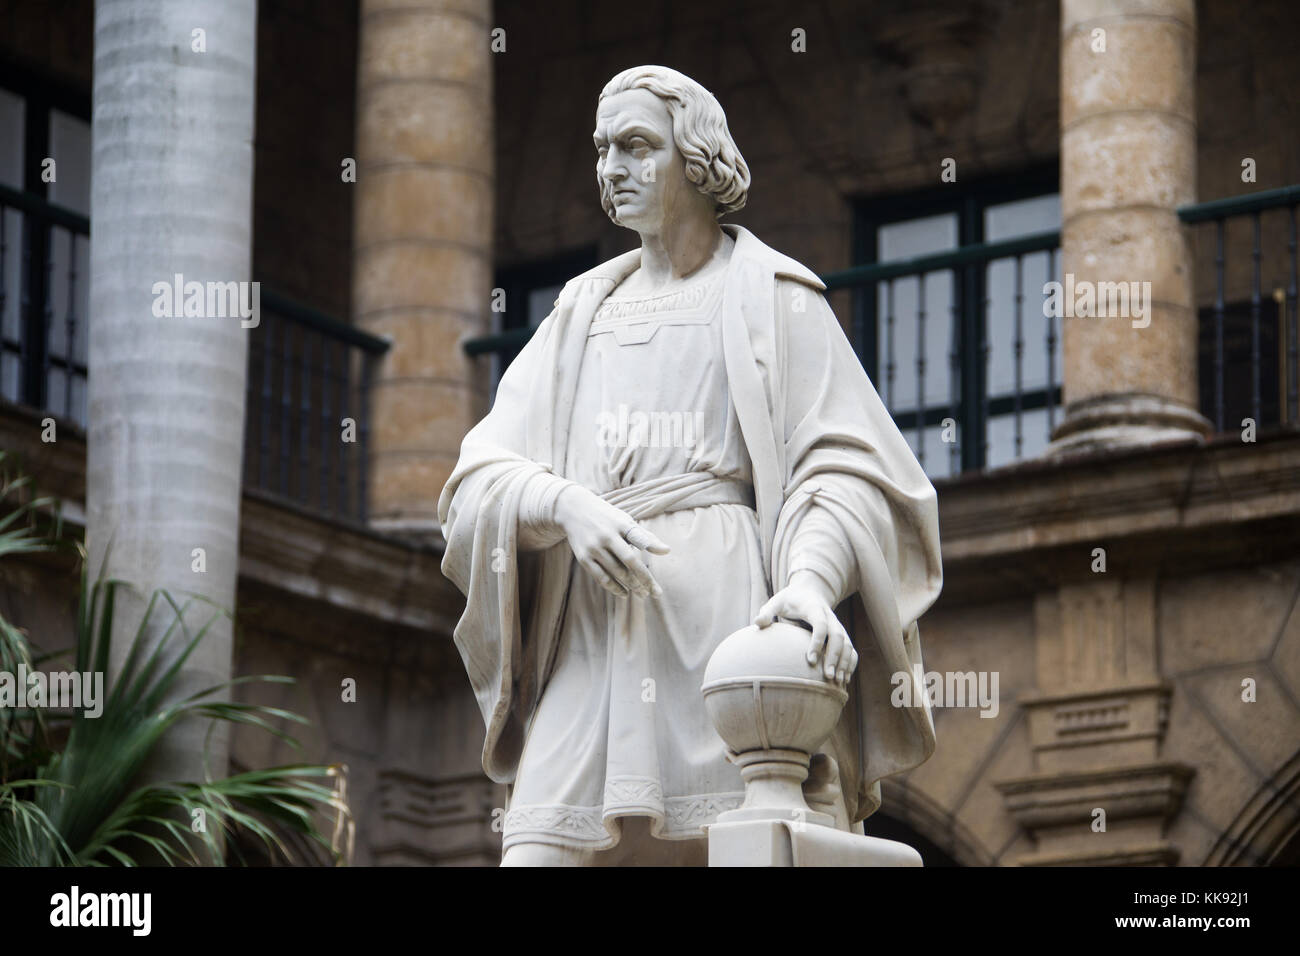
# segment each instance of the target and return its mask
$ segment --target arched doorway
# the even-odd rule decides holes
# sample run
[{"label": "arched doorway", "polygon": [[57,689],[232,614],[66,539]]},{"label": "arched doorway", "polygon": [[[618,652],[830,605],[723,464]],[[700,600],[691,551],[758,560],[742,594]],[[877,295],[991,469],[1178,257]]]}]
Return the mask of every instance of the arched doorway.
[{"label": "arched doorway", "polygon": [[961,865],[943,849],[909,826],[878,811],[870,817],[865,824],[868,835],[878,838],[899,841],[912,847],[920,853],[925,867],[929,868],[942,867],[957,867]]}]

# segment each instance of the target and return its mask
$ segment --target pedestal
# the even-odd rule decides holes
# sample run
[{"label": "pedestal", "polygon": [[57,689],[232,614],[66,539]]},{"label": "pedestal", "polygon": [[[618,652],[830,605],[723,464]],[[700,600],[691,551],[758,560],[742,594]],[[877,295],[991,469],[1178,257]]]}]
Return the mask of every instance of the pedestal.
[{"label": "pedestal", "polygon": [[709,842],[709,867],[919,867],[923,865],[919,852],[905,844],[857,834],[799,820],[765,820],[719,821],[707,827]]}]

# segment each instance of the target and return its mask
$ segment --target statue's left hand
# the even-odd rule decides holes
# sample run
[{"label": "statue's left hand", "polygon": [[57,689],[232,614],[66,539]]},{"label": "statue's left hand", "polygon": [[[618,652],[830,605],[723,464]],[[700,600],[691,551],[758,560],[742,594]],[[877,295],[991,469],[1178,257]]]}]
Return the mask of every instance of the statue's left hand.
[{"label": "statue's left hand", "polygon": [[778,617],[805,622],[813,630],[807,656],[809,663],[815,666],[821,661],[824,679],[845,687],[857,667],[858,655],[847,633],[835,614],[829,589],[820,576],[810,571],[799,571],[792,575],[787,585],[766,602],[755,617],[754,623],[761,628],[769,627]]}]

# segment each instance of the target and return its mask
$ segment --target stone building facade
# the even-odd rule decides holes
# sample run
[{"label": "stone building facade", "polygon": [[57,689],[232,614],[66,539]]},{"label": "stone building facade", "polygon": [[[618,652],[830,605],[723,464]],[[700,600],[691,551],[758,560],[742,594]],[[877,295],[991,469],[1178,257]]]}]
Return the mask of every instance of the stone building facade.
[{"label": "stone building facade", "polygon": [[[299,683],[263,698],[305,714],[307,758],[348,764],[358,863],[383,865],[495,863],[505,794],[478,766],[483,728],[451,637],[462,598],[440,574],[436,500],[465,432],[484,412],[512,342],[547,311],[557,282],[634,244],[599,209],[589,139],[596,96],[605,80],[629,65],[661,62],[695,77],[718,96],[754,177],[749,206],[733,219],[834,282],[830,302],[938,487],[946,588],[921,625],[927,672],[996,683],[997,707],[940,706],[935,757],[884,787],[884,806],[866,830],[917,844],[930,865],[1295,865],[1300,854],[1300,422],[1288,408],[1287,323],[1295,318],[1294,215],[1300,172],[1300,70],[1289,47],[1300,11],[1281,0],[1016,0],[626,5],[471,0],[259,0],[250,276],[275,292],[282,314],[357,352],[364,402],[344,406],[368,434],[361,466],[334,472],[313,430],[309,466],[365,504],[352,512],[311,495],[297,436],[327,391],[279,384],[324,357],[269,321],[252,338],[233,673],[291,673]],[[0,186],[31,193],[32,150],[49,145],[63,169],[78,170],[76,130],[90,125],[96,15],[92,0],[0,1],[0,122],[23,112],[23,153],[0,151]],[[0,446],[20,452],[38,480],[74,504],[86,501],[85,409],[5,385],[27,354],[7,323],[13,361],[0,368]],[[0,609],[37,637],[70,633],[72,583],[67,566],[35,561],[0,569]],[[1142,315],[1049,321],[1041,307],[1047,280],[1148,283]],[[297,758],[269,738],[239,733],[231,743],[232,764],[245,768]],[[1249,206],[1218,220],[1206,202],[1268,192],[1256,233]],[[41,198],[93,221],[73,182]],[[21,329],[20,297],[10,295],[0,317]],[[39,440],[45,415],[59,419],[59,441]],[[42,110],[56,116],[43,141],[31,133]],[[11,230],[7,288],[20,286]],[[356,702],[341,700],[344,679],[356,680]],[[52,301],[56,316],[85,289]],[[1228,345],[1215,355],[1220,316]]]}]

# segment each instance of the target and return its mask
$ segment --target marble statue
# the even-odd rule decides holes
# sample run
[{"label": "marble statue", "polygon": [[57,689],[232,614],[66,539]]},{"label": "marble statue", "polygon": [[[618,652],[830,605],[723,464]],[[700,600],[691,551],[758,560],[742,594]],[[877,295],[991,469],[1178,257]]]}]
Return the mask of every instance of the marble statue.
[{"label": "marble statue", "polygon": [[702,690],[710,657],[728,636],[750,625],[755,642],[799,624],[807,655],[797,662],[837,700],[826,716],[826,739],[803,757],[802,792],[817,821],[842,834],[863,834],[862,821],[880,806],[879,780],[923,763],[936,746],[927,694],[911,694],[916,706],[891,707],[892,675],[922,672],[917,619],[937,598],[942,582],[935,492],[869,381],[810,270],[721,218],[745,206],[751,177],[716,98],[693,80],[671,69],[645,65],[614,76],[599,96],[594,137],[601,204],[615,224],[638,232],[642,245],[567,282],[552,311],[502,377],[491,412],[467,436],[438,508],[447,545],[443,571],[468,597],[455,637],[487,727],[482,766],[491,779],[512,784],[503,824],[503,865],[705,864],[709,856],[707,828],[745,805],[746,786],[734,752],[716,731]]}]

